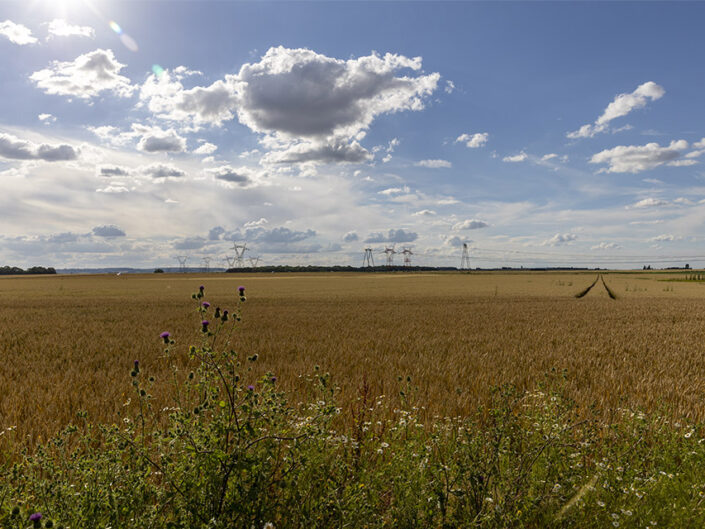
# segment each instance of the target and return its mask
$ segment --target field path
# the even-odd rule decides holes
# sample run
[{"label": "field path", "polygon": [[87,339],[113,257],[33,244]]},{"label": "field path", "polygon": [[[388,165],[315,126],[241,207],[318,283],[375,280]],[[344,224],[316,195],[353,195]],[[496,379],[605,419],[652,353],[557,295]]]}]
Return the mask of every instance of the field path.
[{"label": "field path", "polygon": [[586,289],[575,295],[578,298],[605,298],[616,299],[616,295],[614,293],[607,285],[602,274],[598,274],[593,283]]}]

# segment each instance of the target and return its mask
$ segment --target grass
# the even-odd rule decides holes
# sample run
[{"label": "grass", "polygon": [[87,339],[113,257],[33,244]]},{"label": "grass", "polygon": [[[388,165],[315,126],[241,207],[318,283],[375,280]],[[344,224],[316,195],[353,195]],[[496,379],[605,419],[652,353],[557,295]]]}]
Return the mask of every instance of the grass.
[{"label": "grass", "polygon": [[[21,427],[1,429],[6,465],[0,459],[0,525],[3,529],[93,527],[176,529],[339,527],[395,528],[400,527],[695,527],[705,523],[705,486],[700,469],[705,465],[705,423],[677,418],[673,407],[642,412],[625,401],[612,407],[570,397],[575,387],[568,370],[535,371],[524,388],[512,383],[482,388],[478,380],[464,386],[481,403],[458,415],[438,415],[429,394],[429,387],[408,374],[387,382],[387,394],[380,394],[366,372],[353,392],[319,366],[294,381],[272,374],[248,341],[268,330],[260,324],[250,329],[252,292],[244,321],[240,321],[236,290],[226,288],[229,318],[201,301],[218,299],[209,282],[205,297],[196,290],[186,308],[191,332],[171,326],[171,336],[152,334],[150,348],[138,351],[110,384],[122,392],[118,412],[111,416],[99,407],[77,413],[58,434],[36,440],[29,452],[21,449],[27,442]],[[572,307],[589,306],[607,311],[625,300],[591,297],[575,301],[574,295],[551,292],[544,296],[555,303],[571,300]],[[536,297],[508,297],[511,303],[537,303]],[[446,289],[453,276],[437,278],[435,285]],[[554,283],[532,275],[530,282],[546,286]],[[652,303],[669,301],[669,296],[656,297]],[[460,369],[459,363],[440,367]],[[298,299],[308,298],[297,288]],[[454,392],[462,398],[461,385]]]}]

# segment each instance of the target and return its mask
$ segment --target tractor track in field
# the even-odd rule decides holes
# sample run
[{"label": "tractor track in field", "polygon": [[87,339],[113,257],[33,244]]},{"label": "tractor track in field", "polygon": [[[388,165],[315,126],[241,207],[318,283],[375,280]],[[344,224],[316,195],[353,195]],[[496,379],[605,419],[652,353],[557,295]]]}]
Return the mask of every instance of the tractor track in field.
[{"label": "tractor track in field", "polygon": [[[592,284],[574,296],[577,298],[582,298],[589,294],[600,282],[606,293],[610,299],[616,300],[617,298],[616,294],[610,289],[606,283],[602,274],[598,274]],[[598,289],[601,287],[597,287]]]}]

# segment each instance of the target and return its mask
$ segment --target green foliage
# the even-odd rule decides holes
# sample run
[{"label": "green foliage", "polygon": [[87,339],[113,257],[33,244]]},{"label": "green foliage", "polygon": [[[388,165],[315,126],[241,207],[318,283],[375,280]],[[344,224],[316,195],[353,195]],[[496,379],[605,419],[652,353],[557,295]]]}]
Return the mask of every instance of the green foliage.
[{"label": "green foliage", "polygon": [[0,275],[28,275],[51,274],[56,274],[56,270],[52,267],[38,267],[40,266],[31,267],[25,270],[21,268],[17,267],[6,266],[2,266],[0,269]]},{"label": "green foliage", "polygon": [[[258,357],[242,357],[232,348],[231,339],[240,320],[239,306],[231,314],[203,303],[203,289],[192,295],[196,307],[199,346],[179,347],[168,333],[161,334],[172,375],[172,405],[158,410],[152,405],[153,377],[136,361],[130,373],[132,392],[120,424],[94,425],[85,414],[34,453],[22,453],[0,468],[0,527],[10,529],[34,527],[157,528],[248,528],[350,527],[389,528],[522,527],[698,527],[705,522],[703,507],[705,451],[701,426],[684,425],[623,409],[609,423],[562,396],[560,375],[552,375],[534,391],[520,391],[510,385],[494,389],[492,401],[469,417],[439,417],[427,424],[410,377],[401,380],[396,397],[374,396],[364,384],[348,421],[338,421],[337,392],[328,375],[316,371],[307,378],[311,393],[290,402],[271,373],[253,381],[251,367]],[[29,521],[33,513],[42,513],[41,521]]]}]

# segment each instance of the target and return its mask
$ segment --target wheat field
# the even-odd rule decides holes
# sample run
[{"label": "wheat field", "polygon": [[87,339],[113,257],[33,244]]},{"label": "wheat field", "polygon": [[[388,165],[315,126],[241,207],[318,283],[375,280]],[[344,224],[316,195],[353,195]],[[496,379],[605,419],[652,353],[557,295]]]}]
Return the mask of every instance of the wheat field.
[{"label": "wheat field", "polygon": [[595,281],[596,272],[474,272],[468,273],[360,274],[182,274],[19,277],[0,278],[0,430],[16,426],[15,439],[30,446],[50,435],[85,409],[93,420],[116,422],[130,391],[130,370],[135,360],[156,379],[155,397],[169,378],[162,361],[163,345],[158,334],[169,330],[181,347],[197,341],[200,317],[190,295],[205,285],[205,300],[224,309],[236,307],[238,285],[247,289],[243,320],[234,337],[234,348],[244,356],[259,354],[254,373],[274,372],[283,389],[301,391],[302,377],[318,366],[339,386],[341,407],[348,409],[365,385],[375,394],[398,395],[398,377],[411,377],[415,400],[430,416],[467,414],[488,397],[492,385],[509,383],[532,388],[551,372],[565,373],[565,391],[583,407],[594,406],[608,414],[620,406],[634,406],[700,420],[705,418],[705,283],[671,280],[686,277],[681,273],[603,273],[604,282],[617,298],[611,299],[601,280],[582,298],[575,297]]}]

